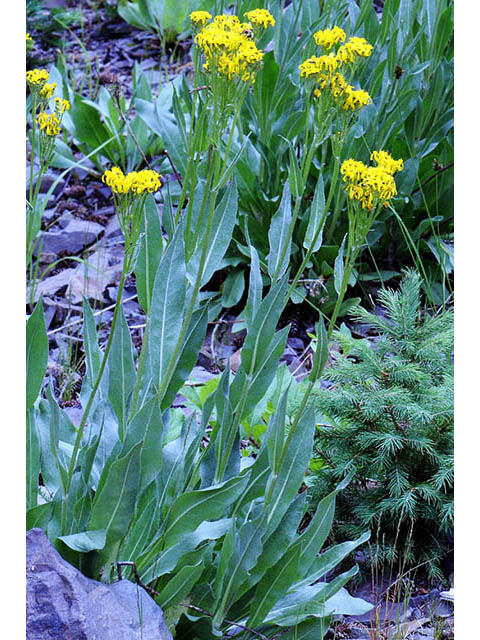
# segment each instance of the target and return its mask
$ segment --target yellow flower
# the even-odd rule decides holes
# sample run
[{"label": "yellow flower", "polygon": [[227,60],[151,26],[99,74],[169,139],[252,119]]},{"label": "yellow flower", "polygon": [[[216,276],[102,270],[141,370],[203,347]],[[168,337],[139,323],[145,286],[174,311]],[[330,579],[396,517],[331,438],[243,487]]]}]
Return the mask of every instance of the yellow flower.
[{"label": "yellow flower", "polygon": [[254,26],[259,27],[263,27],[265,30],[269,26],[275,26],[275,20],[271,14],[267,10],[263,9],[255,9],[246,13],[245,16]]},{"label": "yellow flower", "polygon": [[344,93],[344,101],[342,107],[346,111],[350,110],[353,111],[358,108],[368,105],[371,101],[370,95],[366,91],[360,90],[355,90],[350,85],[345,88]]},{"label": "yellow flower", "polygon": [[204,26],[208,21],[212,19],[212,15],[206,11],[194,11],[189,15],[191,22],[196,26],[200,26],[198,25]]},{"label": "yellow flower", "polygon": [[215,71],[228,79],[239,78],[244,82],[255,81],[255,72],[263,60],[263,51],[259,50],[249,36],[252,27],[247,23],[241,23],[237,16],[222,15],[214,16],[213,22],[206,24],[195,37],[195,43],[204,53],[206,60],[203,66],[206,72]]},{"label": "yellow flower", "polygon": [[152,170],[144,170],[137,172],[131,172],[126,175],[124,175],[120,168],[113,166],[111,170],[106,170],[102,177],[102,181],[112,188],[113,193],[121,195],[131,193],[134,195],[140,195],[145,192],[152,193],[156,191],[161,187],[161,183],[160,178],[163,176]]},{"label": "yellow flower", "polygon": [[331,29],[327,29],[318,31],[313,35],[315,41],[318,46],[323,46],[326,50],[330,50],[333,46],[339,42],[344,42],[346,37],[345,31],[337,26],[336,26]]},{"label": "yellow flower", "polygon": [[45,112],[41,112],[38,116],[37,121],[40,127],[40,131],[44,131],[45,134],[49,136],[55,136],[60,133],[61,129],[60,124],[60,120],[56,114],[49,114]]},{"label": "yellow flower", "polygon": [[356,61],[357,57],[370,57],[373,47],[364,38],[352,36],[345,45],[340,46],[336,54],[339,63],[346,64],[350,64]]},{"label": "yellow flower", "polygon": [[337,69],[338,63],[337,59],[331,54],[329,55],[324,55],[319,57],[313,56],[302,63],[299,67],[301,73],[301,77],[310,78],[319,78],[324,71],[333,72]]},{"label": "yellow flower", "polygon": [[394,160],[388,152],[382,150],[378,151],[373,151],[370,158],[376,162],[378,166],[388,173],[393,174],[398,171],[402,171],[404,167],[403,160],[404,159]]},{"label": "yellow flower", "polygon": [[60,97],[55,97],[54,100],[56,113],[63,115],[63,114],[66,110],[70,110],[71,106],[68,100],[59,98]]},{"label": "yellow flower", "polygon": [[49,99],[52,97],[56,87],[56,83],[50,83],[52,84],[45,83],[40,91],[40,95],[44,98]]},{"label": "yellow flower", "polygon": [[34,42],[33,39],[27,31],[26,36],[26,42],[27,46],[29,45],[33,45]]},{"label": "yellow flower", "polygon": [[45,69],[34,69],[26,72],[26,78],[29,85],[34,86],[42,86],[48,81],[49,77],[49,72]]},{"label": "yellow flower", "polygon": [[397,191],[393,173],[404,168],[402,159],[396,161],[386,152],[381,151],[379,152],[373,152],[371,158],[378,162],[379,157],[385,164],[384,166],[368,167],[359,161],[349,159],[343,162],[341,168],[341,173],[345,182],[347,182],[346,189],[348,195],[351,200],[356,200],[360,202],[363,208],[371,210],[378,203],[388,206],[389,199],[397,195]]}]

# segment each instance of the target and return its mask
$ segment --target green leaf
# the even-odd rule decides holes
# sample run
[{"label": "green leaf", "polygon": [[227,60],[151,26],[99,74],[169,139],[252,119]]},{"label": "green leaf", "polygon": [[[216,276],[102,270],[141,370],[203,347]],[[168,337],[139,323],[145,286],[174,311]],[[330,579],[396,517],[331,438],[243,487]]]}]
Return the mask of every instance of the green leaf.
[{"label": "green leaf", "polygon": [[185,534],[178,543],[163,549],[164,543],[163,535],[154,540],[140,557],[136,561],[137,568],[141,575],[143,582],[148,583],[163,575],[168,574],[173,572],[182,557],[193,550],[206,540],[217,540],[230,530],[231,518],[217,520],[213,522],[204,521],[193,532]]},{"label": "green leaf", "polygon": [[94,550],[100,550],[104,548],[106,541],[106,531],[103,529],[97,530],[86,531],[65,536],[61,536],[58,538],[70,548],[76,551],[84,553]]},{"label": "green leaf", "polygon": [[289,181],[290,191],[293,197],[300,197],[303,193],[304,188],[303,179],[293,147],[293,146],[290,140],[288,140],[289,146],[289,156],[290,160],[289,173]]},{"label": "green leaf", "polygon": [[[216,207],[214,214],[213,225],[213,231],[208,240],[208,248],[201,283],[205,285],[219,267],[226,251],[231,242],[233,230],[236,222],[238,205],[237,186],[234,179],[227,187],[220,202]],[[202,235],[197,243],[197,247],[188,264],[188,273],[192,283],[195,279],[199,268],[203,245],[206,240]]]},{"label": "green leaf", "polygon": [[222,305],[225,308],[229,308],[235,306],[240,300],[243,294],[245,286],[244,269],[238,269],[229,273],[223,286]]},{"label": "green leaf", "polygon": [[347,234],[345,234],[337,254],[334,265],[334,287],[337,294],[340,295],[343,280],[344,276],[344,261],[343,259],[345,242],[347,238]]},{"label": "green leaf", "polygon": [[178,229],[174,238],[163,255],[158,268],[153,289],[151,313],[149,320],[149,339],[147,345],[148,350],[147,355],[148,361],[147,378],[151,378],[156,389],[160,388],[174,351],[180,334],[184,312],[186,293],[185,262],[182,232]]},{"label": "green leaf", "polygon": [[291,439],[289,444],[285,443],[286,450],[277,476],[272,476],[272,488],[267,487],[267,495],[271,495],[270,499],[264,504],[268,514],[269,531],[273,531],[277,526],[300,488],[311,454],[315,425],[313,409],[309,409],[304,412],[297,425],[295,437]]},{"label": "green leaf", "polygon": [[136,370],[133,355],[133,347],[129,329],[123,311],[123,305],[120,309],[114,335],[112,341],[111,351],[109,357],[109,386],[108,397],[112,408],[118,420],[119,428],[119,437],[122,442],[124,440],[127,426],[128,411],[130,400],[136,381]]},{"label": "green leaf", "polygon": [[278,320],[283,310],[287,281],[286,276],[272,287],[265,298],[258,306],[258,310],[253,321],[243,345],[242,350],[242,366],[246,372],[254,371],[265,362],[265,357],[270,350],[270,347]]},{"label": "green leaf", "polygon": [[328,358],[328,339],[327,334],[322,316],[321,316],[315,326],[315,331],[317,338],[317,343],[314,356],[313,363],[309,378],[313,382],[317,381],[322,373]]},{"label": "green leaf", "polygon": [[183,535],[195,529],[201,522],[220,518],[228,512],[230,506],[241,494],[248,482],[248,474],[230,480],[212,487],[183,493],[175,500],[170,511],[168,524],[165,534],[165,545],[171,545],[180,540]]},{"label": "green leaf", "polygon": [[162,590],[161,594],[157,597],[157,601],[160,606],[165,609],[181,602],[190,592],[198,581],[204,569],[202,556],[195,565],[183,567],[165,586]]},{"label": "green leaf", "polygon": [[87,299],[84,296],[83,303],[83,338],[85,354],[86,374],[86,378],[90,387],[93,387],[99,371],[103,355],[98,345],[98,340],[93,313]]},{"label": "green leaf", "polygon": [[253,597],[247,626],[254,627],[262,622],[275,603],[282,597],[283,597],[289,586],[295,583],[298,577],[298,570],[300,550],[297,546],[297,548],[290,548],[276,565],[267,570],[264,576],[257,586]]},{"label": "green leaf", "polygon": [[322,234],[327,215],[327,212],[325,208],[325,201],[323,175],[324,174],[320,173],[316,185],[307,228],[303,244],[305,248],[310,249],[314,252],[318,251],[322,244]]},{"label": "green leaf", "polygon": [[256,314],[262,299],[263,283],[261,275],[259,259],[256,249],[251,245],[249,245],[251,259],[250,260],[250,272],[248,297],[244,312],[245,322],[248,330],[250,328],[252,321]]},{"label": "green leaf", "polygon": [[140,247],[135,269],[136,284],[139,302],[147,315],[149,314],[155,277],[163,252],[163,248],[162,227],[159,218],[155,201],[152,194],[149,194],[145,202],[143,222],[141,231],[143,235],[142,236]]},{"label": "green leaf", "polygon": [[140,475],[140,462],[141,442],[124,455],[117,458],[108,469],[107,475],[104,481],[100,480],[99,489],[95,496],[89,525],[89,529],[94,530],[105,529],[108,545],[120,540],[126,533],[134,511]]},{"label": "green leaf", "polygon": [[40,442],[35,417],[34,409],[28,409],[26,419],[26,504],[27,510],[37,505],[38,488],[40,469]]},{"label": "green leaf", "polygon": [[[281,202],[279,208],[272,218],[268,234],[270,251],[267,258],[268,273],[272,279],[277,273],[277,279],[282,277],[289,265],[291,248],[291,237],[289,233],[292,216],[291,205],[291,196],[288,183],[285,183]],[[283,248],[286,247],[284,258],[280,263]]]},{"label": "green leaf", "polygon": [[271,415],[267,432],[265,439],[265,446],[267,447],[270,467],[273,474],[277,475],[280,468],[281,455],[283,451],[285,436],[286,408],[289,388],[287,388],[281,397],[275,413]]},{"label": "green leaf", "polygon": [[26,405],[28,410],[33,406],[42,386],[46,371],[48,358],[48,338],[47,338],[42,298],[37,303],[33,312],[27,321],[26,330]]}]

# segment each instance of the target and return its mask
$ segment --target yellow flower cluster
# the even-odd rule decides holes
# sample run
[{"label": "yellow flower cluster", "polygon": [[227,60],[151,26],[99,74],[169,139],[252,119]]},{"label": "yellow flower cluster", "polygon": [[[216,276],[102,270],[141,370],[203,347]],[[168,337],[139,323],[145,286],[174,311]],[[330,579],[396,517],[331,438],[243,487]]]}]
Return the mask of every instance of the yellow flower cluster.
[{"label": "yellow flower cluster", "polygon": [[208,21],[212,19],[212,15],[207,11],[194,11],[189,16],[191,21],[193,25],[198,26],[204,26]]},{"label": "yellow flower cluster", "polygon": [[26,45],[28,46],[32,46],[34,43],[33,39],[29,33],[27,31],[26,36]]},{"label": "yellow flower cluster", "polygon": [[161,186],[160,178],[163,176],[152,170],[146,170],[130,172],[126,176],[119,167],[114,167],[110,170],[106,170],[101,178],[103,182],[110,186],[113,192],[121,195],[129,193],[133,195],[140,195],[146,192],[151,193],[156,192]]},{"label": "yellow flower cluster", "polygon": [[[360,89],[355,90],[353,86],[349,85],[340,71],[346,66],[356,61],[357,57],[370,56],[373,47],[363,38],[351,37],[346,44],[339,47],[336,53],[332,51],[328,54],[319,56],[313,56],[300,65],[301,77],[316,80],[318,85],[314,92],[315,97],[319,98],[326,89],[329,94],[344,111],[353,111],[369,104],[371,99],[368,93]],[[333,28],[316,32],[313,37],[317,45],[328,51],[335,45],[345,40],[346,34],[340,27],[334,26]]]},{"label": "yellow flower cluster", "polygon": [[313,36],[317,46],[323,46],[326,50],[330,50],[333,46],[339,42],[345,42],[346,36],[344,30],[337,26],[336,26],[331,29],[327,29],[318,31]]},{"label": "yellow flower cluster", "polygon": [[48,99],[52,97],[56,87],[56,83],[50,83],[52,84],[45,83],[41,89],[40,94],[43,98]]},{"label": "yellow flower cluster", "polygon": [[388,200],[398,194],[393,174],[403,169],[403,159],[395,160],[385,151],[374,151],[370,157],[379,165],[375,167],[367,167],[363,162],[349,159],[342,163],[341,172],[343,179],[347,184],[346,188],[349,199],[359,201],[363,208],[371,210],[378,203],[388,206]]},{"label": "yellow flower cluster", "polygon": [[70,103],[68,100],[59,98],[60,97],[56,97],[54,98],[55,108],[55,112],[61,115],[67,110],[70,110]]},{"label": "yellow flower cluster", "polygon": [[331,55],[313,56],[308,59],[299,66],[301,74],[301,77],[310,78],[320,80],[323,76],[325,71],[332,73],[335,72],[338,66],[338,62],[336,58],[332,53]]},{"label": "yellow flower cluster", "polygon": [[343,64],[350,64],[356,61],[358,57],[368,57],[371,55],[373,47],[364,38],[352,36],[345,45],[340,46],[337,52],[337,59]]},{"label": "yellow flower cluster", "polygon": [[49,114],[45,112],[41,112],[38,116],[37,121],[40,127],[40,131],[42,131],[48,136],[55,136],[59,134],[61,130],[61,124],[60,120],[56,114]]},{"label": "yellow flower cluster", "polygon": [[255,43],[249,36],[252,26],[248,23],[241,23],[238,16],[218,15],[195,36],[195,42],[205,55],[206,59],[204,67],[207,72],[215,70],[221,75],[226,77],[230,80],[236,76],[245,82],[254,81],[255,73],[263,59],[263,51],[257,49]]},{"label": "yellow flower cluster", "polygon": [[263,27],[265,30],[269,26],[275,26],[275,20],[268,10],[262,9],[255,9],[246,13],[245,16],[254,26],[259,27]]},{"label": "yellow flower cluster", "polygon": [[26,78],[29,85],[34,86],[42,86],[48,81],[49,77],[49,72],[45,69],[34,69],[26,72]]},{"label": "yellow flower cluster", "polygon": [[371,102],[371,97],[367,92],[360,89],[356,90],[346,82],[344,77],[339,73],[333,74],[321,74],[318,78],[320,88],[315,88],[314,93],[315,97],[319,98],[324,90],[328,88],[332,96],[340,105],[343,110],[348,111],[353,111],[367,105]]}]

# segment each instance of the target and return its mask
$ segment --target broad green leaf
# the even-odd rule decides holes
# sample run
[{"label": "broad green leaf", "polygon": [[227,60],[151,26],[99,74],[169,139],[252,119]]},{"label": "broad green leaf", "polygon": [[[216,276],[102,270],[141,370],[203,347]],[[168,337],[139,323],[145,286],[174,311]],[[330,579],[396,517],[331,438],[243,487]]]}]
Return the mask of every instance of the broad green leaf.
[{"label": "broad green leaf", "polygon": [[169,514],[169,519],[165,537],[165,545],[171,545],[180,540],[183,535],[195,529],[201,522],[220,518],[228,512],[230,506],[241,494],[248,482],[248,475],[237,477],[215,486],[199,490],[186,492],[179,496],[173,504]]},{"label": "broad green leaf", "polygon": [[315,189],[313,201],[310,210],[310,214],[308,224],[303,243],[304,248],[310,249],[314,252],[318,251],[322,244],[322,234],[328,212],[325,209],[325,201],[323,175],[320,171]]},{"label": "broad green leaf", "polygon": [[250,244],[250,272],[248,297],[244,312],[245,322],[248,330],[250,327],[253,319],[256,315],[259,305],[262,299],[263,283],[261,275],[259,259],[256,249]]},{"label": "broad green leaf", "polygon": [[218,268],[231,241],[234,227],[236,222],[238,205],[237,186],[234,179],[226,188],[222,198],[216,207],[214,214],[212,231],[207,241],[204,237],[197,243],[197,248],[193,254],[188,264],[188,272],[190,280],[194,281],[200,267],[200,262],[203,244],[206,240],[208,243],[208,247],[201,281],[202,285],[206,284]]},{"label": "broad green leaf", "polygon": [[48,358],[48,338],[47,338],[42,298],[37,303],[33,312],[27,321],[26,330],[26,405],[28,410],[33,406],[42,386],[46,371]]},{"label": "broad green leaf", "polygon": [[[290,224],[292,219],[291,202],[291,195],[288,182],[285,184],[280,205],[277,211],[272,218],[268,234],[270,251],[267,257],[268,273],[272,279],[276,277],[277,280],[283,276],[289,265],[291,248]],[[282,259],[282,252],[284,252],[284,256]]]},{"label": "broad green leaf", "polygon": [[276,565],[267,570],[263,578],[258,584],[252,599],[252,603],[250,607],[250,616],[246,626],[254,627],[263,622],[264,619],[275,603],[284,596],[288,588],[297,581],[299,568],[298,569],[300,552],[299,548],[290,548]]},{"label": "broad green leaf", "polygon": [[272,341],[276,325],[283,310],[287,278],[285,277],[272,287],[266,297],[258,306],[258,310],[254,318],[242,348],[242,366],[246,372],[255,371],[264,361],[267,354],[270,350],[270,346]]},{"label": "broad green leaf", "polygon": [[65,536],[60,536],[59,539],[70,548],[76,551],[84,553],[95,550],[100,550],[104,548],[106,541],[106,531],[103,529],[99,530],[94,530],[86,531]]},{"label": "broad green leaf", "polygon": [[90,386],[93,388],[99,371],[103,355],[98,345],[98,340],[93,313],[87,299],[84,296],[83,303],[83,339],[85,354],[86,378]]},{"label": "broad green leaf", "polygon": [[186,293],[185,265],[183,239],[181,232],[177,231],[176,235],[163,255],[158,268],[153,289],[151,313],[149,320],[149,335],[147,356],[149,363],[148,377],[152,378],[155,388],[159,389],[163,381],[180,334],[184,312]]},{"label": "broad green leaf", "polygon": [[334,265],[334,285],[336,293],[340,295],[343,280],[344,276],[344,258],[343,260],[345,242],[347,238],[347,233],[343,239],[337,254]]},{"label": "broad green leaf", "polygon": [[34,409],[28,409],[26,419],[26,506],[27,510],[37,505],[38,488],[40,469],[40,444],[35,417],[35,413]]},{"label": "broad green leaf", "polygon": [[298,423],[295,435],[291,440],[285,453],[277,476],[272,477],[271,485],[267,489],[268,500],[265,504],[265,508],[268,514],[269,531],[274,531],[300,488],[311,454],[315,425],[313,409],[309,409],[303,413]]},{"label": "broad green leaf", "polygon": [[290,161],[289,170],[289,181],[290,191],[293,197],[300,197],[303,193],[304,187],[302,175],[300,170],[296,156],[291,142],[289,139],[289,157]]},{"label": "broad green leaf", "polygon": [[151,300],[156,273],[160,262],[163,251],[163,246],[162,229],[159,218],[155,201],[152,194],[149,194],[145,202],[143,222],[141,231],[143,233],[135,269],[136,284],[139,302],[147,315],[149,315]]},{"label": "broad green leaf", "polygon": [[279,471],[281,456],[283,449],[285,437],[285,432],[286,412],[288,393],[288,387],[281,397],[280,401],[274,414],[271,415],[265,441],[268,452],[270,468],[273,474],[277,475]]},{"label": "broad green leaf", "polygon": [[119,540],[126,534],[134,509],[137,494],[140,475],[140,461],[141,443],[135,446],[126,455],[121,456],[112,463],[108,470],[108,474],[104,482],[95,496],[89,527],[92,530],[104,529],[106,533],[108,546]]},{"label": "broad green leaf", "polygon": [[131,397],[136,381],[136,369],[133,354],[133,347],[129,329],[123,311],[123,306],[120,306],[117,322],[112,342],[111,351],[109,357],[109,385],[108,398],[118,420],[119,430],[119,437],[122,442],[126,434],[128,411]]},{"label": "broad green leaf", "polygon": [[262,515],[254,521],[246,521],[236,530],[232,546],[229,541],[227,549],[231,546],[231,552],[228,557],[228,566],[222,580],[221,589],[216,583],[216,598],[214,606],[216,613],[213,621],[217,626],[221,624],[225,615],[228,610],[231,599],[234,594],[238,598],[238,590],[248,577],[251,569],[256,566],[262,551],[261,538],[264,526]]},{"label": "broad green leaf", "polygon": [[199,545],[206,540],[216,540],[220,538],[229,530],[231,523],[231,518],[217,520],[213,522],[206,521],[201,523],[196,530],[183,536],[180,541],[173,545],[163,549],[164,541],[162,535],[155,540],[136,561],[137,567],[141,574],[142,580],[146,583],[150,583],[158,577],[173,572],[182,556],[192,551]]},{"label": "broad green leaf", "polygon": [[162,608],[165,609],[182,601],[190,592],[199,579],[204,569],[202,556],[195,565],[183,567],[165,586],[162,590],[161,594],[157,597],[157,601]]},{"label": "broad green leaf", "polygon": [[315,331],[317,338],[317,343],[314,356],[313,363],[309,378],[313,382],[317,381],[322,373],[328,358],[328,339],[327,334],[322,316],[321,316],[315,326]]},{"label": "broad green leaf", "polygon": [[228,275],[223,286],[222,305],[225,308],[229,308],[235,306],[240,300],[243,294],[245,286],[244,269],[236,269],[228,274]]},{"label": "broad green leaf", "polygon": [[177,359],[177,363],[161,403],[162,410],[170,407],[177,393],[190,374],[196,362],[205,337],[211,306],[205,305],[201,308],[196,310],[193,315]]}]

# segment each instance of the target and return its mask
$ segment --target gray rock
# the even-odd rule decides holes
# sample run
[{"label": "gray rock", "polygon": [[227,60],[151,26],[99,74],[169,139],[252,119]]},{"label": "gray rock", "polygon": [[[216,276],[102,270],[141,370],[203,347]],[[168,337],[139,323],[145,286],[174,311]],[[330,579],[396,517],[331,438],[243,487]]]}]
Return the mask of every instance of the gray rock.
[{"label": "gray rock", "polygon": [[52,546],[41,529],[35,528],[27,532],[27,640],[173,640],[166,626],[161,609],[145,591],[126,579],[109,585],[87,578],[62,558]]},{"label": "gray rock", "polygon": [[82,220],[75,218],[69,214],[64,214],[62,223],[68,223],[61,231],[51,231],[43,232],[39,238],[38,244],[42,244],[42,253],[43,257],[48,256],[56,257],[60,254],[71,255],[75,255],[85,247],[95,241],[99,234],[104,230],[103,226],[95,222]]}]

